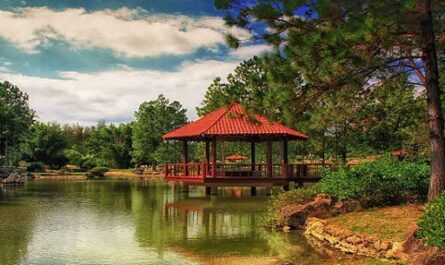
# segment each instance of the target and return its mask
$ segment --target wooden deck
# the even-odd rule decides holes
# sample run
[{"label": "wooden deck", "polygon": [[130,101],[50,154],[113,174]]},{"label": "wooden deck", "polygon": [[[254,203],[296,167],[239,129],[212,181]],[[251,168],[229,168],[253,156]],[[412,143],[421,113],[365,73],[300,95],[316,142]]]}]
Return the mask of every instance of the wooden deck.
[{"label": "wooden deck", "polygon": [[181,163],[177,164],[166,164],[164,170],[166,181],[182,182],[188,184],[202,185],[209,184],[252,186],[253,185],[284,185],[290,182],[316,182],[320,180],[323,167],[330,167],[330,165],[323,165],[318,163],[308,164],[290,164],[286,166],[282,164],[273,164],[269,167],[265,164],[240,164],[236,163],[230,164],[218,164],[214,167],[205,163],[190,163],[186,164]]}]

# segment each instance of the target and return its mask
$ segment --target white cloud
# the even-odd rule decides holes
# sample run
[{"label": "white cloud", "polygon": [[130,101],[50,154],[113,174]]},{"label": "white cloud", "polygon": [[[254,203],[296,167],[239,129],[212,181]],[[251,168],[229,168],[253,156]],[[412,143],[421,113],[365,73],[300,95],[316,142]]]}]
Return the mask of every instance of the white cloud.
[{"label": "white cloud", "polygon": [[66,72],[60,73],[60,79],[53,79],[8,73],[0,73],[0,80],[7,80],[16,85],[29,94],[31,107],[35,109],[41,120],[47,121],[72,122],[78,122],[86,124],[94,124],[97,120],[104,119],[110,122],[117,121],[128,121],[133,118],[133,114],[142,102],[155,99],[161,93],[171,100],[179,100],[188,111],[188,116],[192,119],[196,118],[195,107],[200,104],[206,89],[213,79],[218,76],[224,77],[237,66],[239,62],[225,62],[209,60],[195,63],[182,65],[178,72],[165,72],[146,70],[122,69],[91,74],[75,72]]},{"label": "white cloud", "polygon": [[256,45],[242,46],[236,49],[231,52],[232,55],[242,59],[248,59],[256,55],[260,55],[264,53],[269,52],[273,50],[273,47],[270,46],[265,44],[258,44],[260,45]]},{"label": "white cloud", "polygon": [[[46,7],[38,8],[20,8],[13,12],[9,11],[0,11],[0,36],[28,52],[38,52],[40,46],[51,44],[51,40],[60,40],[68,42],[75,48],[89,48],[93,47],[106,48],[124,56],[155,56],[165,54],[187,54],[200,47],[214,48],[217,44],[224,44],[224,35],[227,29],[224,25],[223,19],[218,17],[205,17],[193,18],[185,16],[162,15],[158,14],[150,15],[145,10],[123,8],[115,10],[104,10],[89,12],[81,8],[58,11],[52,10]],[[248,37],[248,33],[244,30],[234,28],[231,32],[242,38]]]}]

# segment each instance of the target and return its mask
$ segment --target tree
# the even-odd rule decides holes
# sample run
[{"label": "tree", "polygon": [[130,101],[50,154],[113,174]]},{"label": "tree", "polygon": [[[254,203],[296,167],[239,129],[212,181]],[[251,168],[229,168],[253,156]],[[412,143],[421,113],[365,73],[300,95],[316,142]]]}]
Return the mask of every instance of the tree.
[{"label": "tree", "polygon": [[89,168],[96,166],[104,166],[114,168],[128,168],[131,164],[132,136],[132,131],[131,124],[120,124],[117,126],[113,124],[108,125],[103,121],[99,121],[97,126],[89,128],[89,136],[84,141],[83,145],[73,145],[72,148],[67,155],[70,157],[72,162],[80,167]]},{"label": "tree", "polygon": [[[408,82],[425,86],[428,112],[431,150],[431,179],[429,193],[429,200],[436,198],[445,187],[445,150],[443,117],[441,107],[436,43],[438,39],[444,40],[444,3],[435,0],[433,10],[431,0],[408,0],[398,1],[394,0],[378,1],[332,1],[328,0],[314,1],[286,1],[264,0],[244,2],[233,0],[216,0],[216,7],[227,11],[226,22],[229,26],[239,26],[251,30],[254,39],[262,39],[281,48],[284,57],[288,59],[305,80],[313,85],[315,94],[324,94],[353,85],[357,89],[356,93],[366,94],[377,88],[379,83],[407,74],[411,77]],[[240,46],[240,40],[229,34],[226,39],[232,47]],[[267,24],[268,31],[256,31],[259,22]],[[433,22],[436,26],[436,33],[433,28]],[[439,53],[443,57],[443,48]]]},{"label": "tree", "polygon": [[405,148],[412,150],[419,148],[418,144],[411,140],[411,132],[419,130],[419,123],[425,119],[424,115],[425,104],[424,95],[416,96],[416,91],[413,85],[406,85],[406,77],[401,77],[384,84],[382,88],[376,89],[366,100],[359,110],[354,121],[354,127],[352,131],[354,139],[353,143],[357,145],[361,143],[371,149],[382,152]]},{"label": "tree", "polygon": [[227,76],[227,82],[224,84],[218,76],[208,88],[201,106],[197,108],[198,115],[202,116],[221,107],[226,106],[232,102],[240,102],[250,111],[260,114],[266,115],[270,118],[284,123],[292,127],[295,126],[296,117],[302,113],[297,110],[296,99],[304,85],[301,78],[296,78],[287,74],[289,65],[281,58],[271,54],[260,57],[254,57],[241,63],[236,67],[235,71]]},{"label": "tree", "polygon": [[[0,164],[4,158],[3,163],[10,164],[19,158],[21,151],[20,145],[24,142],[24,139],[34,121],[35,112],[30,107],[28,101],[28,95],[20,90],[19,88],[6,81],[4,82],[0,82]],[[14,159],[11,153],[15,150],[16,155]]]},{"label": "tree", "polygon": [[162,136],[166,133],[175,129],[183,125],[187,122],[186,111],[178,101],[171,102],[162,95],[159,95],[157,99],[155,100],[142,103],[135,115],[136,120],[133,125],[133,150],[132,154],[134,163],[157,163],[156,155],[156,150],[161,146],[163,141]]},{"label": "tree", "polygon": [[29,152],[29,159],[33,161],[40,161],[49,166],[55,168],[59,168],[66,164],[66,158],[64,154],[64,151],[67,146],[67,141],[60,124],[54,122],[52,123],[47,123],[37,122],[32,126],[31,131],[30,137],[28,139],[27,144]]},{"label": "tree", "polygon": [[265,95],[268,91],[270,89],[267,84],[267,69],[264,63],[260,57],[256,56],[248,60],[244,61],[231,73],[227,77],[227,83],[222,83],[221,77],[217,77],[209,87],[206,93],[201,107],[197,108],[198,115],[202,116],[221,107],[226,106],[232,102],[238,102],[246,104],[254,102],[260,102],[265,99]]}]

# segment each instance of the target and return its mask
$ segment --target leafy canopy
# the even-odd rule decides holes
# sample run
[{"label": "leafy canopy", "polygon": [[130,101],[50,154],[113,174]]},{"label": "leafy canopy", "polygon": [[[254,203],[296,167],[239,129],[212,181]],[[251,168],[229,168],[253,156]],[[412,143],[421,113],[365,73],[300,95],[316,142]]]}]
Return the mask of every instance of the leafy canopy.
[{"label": "leafy canopy", "polygon": [[[171,102],[162,95],[160,94],[156,100],[145,102],[140,105],[139,109],[135,114],[135,120],[133,127],[133,154],[132,152],[134,163],[149,163],[158,162],[155,156],[159,157],[160,156],[155,154],[157,149],[164,145],[168,145],[170,143],[163,143],[162,135],[181,126],[187,122],[186,111],[178,101]],[[165,156],[162,160],[166,160]]]},{"label": "leafy canopy", "polygon": [[23,92],[17,87],[6,81],[4,82],[0,82],[0,164],[6,163],[10,164],[19,158],[21,154],[19,154],[20,148],[18,148],[24,141],[25,136],[28,134],[30,128],[34,121],[35,113],[30,107],[28,101],[29,99],[27,94]]}]

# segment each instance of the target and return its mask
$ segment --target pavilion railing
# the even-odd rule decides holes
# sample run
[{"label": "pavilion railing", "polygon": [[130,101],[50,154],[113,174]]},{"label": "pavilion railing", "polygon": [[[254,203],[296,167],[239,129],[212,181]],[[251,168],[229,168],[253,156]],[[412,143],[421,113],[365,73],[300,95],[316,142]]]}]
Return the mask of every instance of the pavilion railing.
[{"label": "pavilion railing", "polygon": [[334,166],[330,164],[314,163],[308,163],[288,164],[287,168],[282,164],[272,164],[270,169],[267,164],[242,164],[238,163],[226,164],[216,164],[215,169],[212,166],[205,163],[177,163],[175,164],[166,164],[164,170],[166,177],[200,178],[210,178],[214,177],[218,178],[227,177],[246,177],[261,178],[265,177],[282,178],[320,178],[324,169],[330,169]]},{"label": "pavilion railing", "polygon": [[175,177],[200,178],[204,178],[207,174],[207,167],[205,163],[186,163],[188,164],[181,163],[178,163],[174,164],[165,164],[164,169],[164,173],[166,177]]}]

